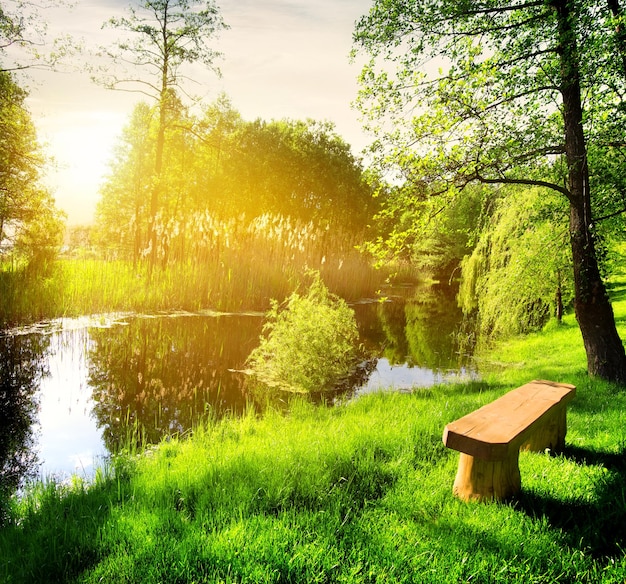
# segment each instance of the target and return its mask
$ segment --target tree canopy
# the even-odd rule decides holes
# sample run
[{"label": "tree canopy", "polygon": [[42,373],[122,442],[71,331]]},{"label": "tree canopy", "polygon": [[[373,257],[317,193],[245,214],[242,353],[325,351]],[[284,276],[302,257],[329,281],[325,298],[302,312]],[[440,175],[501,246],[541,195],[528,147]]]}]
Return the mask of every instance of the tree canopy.
[{"label": "tree canopy", "polygon": [[30,115],[24,104],[26,93],[14,81],[10,73],[0,71],[0,254],[4,252],[18,253],[29,262],[41,262],[53,256],[61,242],[63,223],[61,214],[56,210],[52,196],[40,183],[41,170],[45,162]]},{"label": "tree canopy", "polygon": [[[157,230],[161,235],[157,244],[157,256],[163,260],[172,249],[173,238],[193,238],[194,232],[212,232],[209,217],[224,219],[245,216],[249,222],[263,215],[287,217],[302,224],[312,223],[318,228],[361,233],[375,208],[371,188],[366,181],[361,162],[352,153],[348,144],[337,135],[332,125],[313,121],[244,121],[224,95],[205,108],[203,116],[194,116],[178,101],[176,113],[172,110],[164,144],[159,203],[156,209]],[[148,253],[153,183],[156,175],[152,163],[158,140],[158,111],[144,102],[136,107],[120,140],[109,176],[102,188],[97,213],[97,219],[103,242],[126,255],[139,259]]]},{"label": "tree canopy", "polygon": [[[403,185],[396,191],[405,209],[419,212],[433,196],[453,198],[471,183],[524,185],[543,188],[559,193],[569,212],[569,229],[572,258],[576,314],[586,346],[590,374],[621,382],[626,381],[626,358],[597,262],[595,221],[598,215],[599,194],[616,213],[623,198],[619,180],[605,181],[595,163],[626,144],[623,99],[626,79],[622,60],[614,56],[624,54],[622,11],[591,0],[452,1],[446,0],[409,3],[398,0],[376,0],[370,12],[357,23],[355,34],[356,49],[363,49],[372,57],[362,72],[359,104],[377,138],[372,150],[381,167],[395,169],[395,179]],[[614,179],[624,173],[617,169]]]}]

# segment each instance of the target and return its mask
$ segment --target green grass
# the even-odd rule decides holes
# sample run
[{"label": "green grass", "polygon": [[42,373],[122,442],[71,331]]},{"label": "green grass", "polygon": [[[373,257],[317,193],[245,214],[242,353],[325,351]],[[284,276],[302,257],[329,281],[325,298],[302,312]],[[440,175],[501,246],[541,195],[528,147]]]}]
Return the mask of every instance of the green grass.
[{"label": "green grass", "polygon": [[626,504],[624,446],[626,395],[605,384],[595,384],[573,375],[581,390],[570,408],[568,448],[562,456],[522,453],[520,463],[524,491],[515,501],[505,504],[464,504],[451,495],[458,454],[443,447],[440,436],[446,423],[503,393],[508,385],[495,382],[439,387],[410,394],[380,393],[331,410],[295,401],[288,416],[271,413],[262,418],[250,413],[242,419],[223,420],[197,430],[191,438],[166,442],[140,456],[120,457],[89,486],[76,479],[73,485],[36,484],[25,498],[14,502],[13,520],[0,531],[0,582],[558,582],[623,582],[626,577]]},{"label": "green grass", "polygon": [[[0,530],[0,580],[9,584],[27,582],[164,582],[351,582],[618,583],[626,580],[626,392],[612,385],[586,378],[581,338],[571,316],[561,326],[550,325],[545,332],[503,343],[480,356],[484,381],[417,390],[411,394],[380,393],[334,408],[316,407],[296,399],[285,416],[275,412],[213,422],[184,439],[168,441],[140,455],[119,457],[89,485],[77,479],[70,486],[44,482],[32,486],[24,498],[12,502],[11,520]],[[444,447],[440,439],[445,424],[535,377],[576,384],[578,394],[568,408],[567,450],[561,455],[521,453],[522,493],[509,503],[465,504],[451,494],[459,454]],[[617,322],[624,337],[626,302],[615,289]]]},{"label": "green grass", "polygon": [[[60,259],[44,273],[33,273],[26,269],[0,269],[0,328],[32,323],[48,319],[114,312],[196,311],[205,309],[229,311],[268,310],[272,297],[281,301],[292,293],[299,283],[307,280],[308,265],[290,265],[281,261],[269,262],[233,254],[225,261],[206,265],[189,262],[171,264],[165,269],[156,269],[149,279],[147,266],[134,267],[131,261],[92,259]],[[372,295],[381,286],[386,274],[369,268],[366,260],[354,253],[344,263],[331,266],[326,263],[320,267],[324,280],[331,290],[349,299]]]}]

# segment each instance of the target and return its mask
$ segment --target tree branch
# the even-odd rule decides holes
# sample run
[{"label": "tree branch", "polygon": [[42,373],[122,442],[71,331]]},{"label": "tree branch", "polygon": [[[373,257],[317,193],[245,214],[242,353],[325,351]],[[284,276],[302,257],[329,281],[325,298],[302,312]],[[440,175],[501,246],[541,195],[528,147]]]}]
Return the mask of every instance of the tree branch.
[{"label": "tree branch", "polygon": [[477,172],[470,177],[484,184],[512,184],[542,187],[557,191],[565,196],[570,201],[572,200],[570,191],[564,187],[547,181],[528,179],[515,179],[503,177],[491,179],[482,176]]},{"label": "tree branch", "polygon": [[594,224],[595,223],[603,221],[620,215],[624,213],[626,213],[626,207],[614,212],[607,215],[596,218],[593,219]]}]

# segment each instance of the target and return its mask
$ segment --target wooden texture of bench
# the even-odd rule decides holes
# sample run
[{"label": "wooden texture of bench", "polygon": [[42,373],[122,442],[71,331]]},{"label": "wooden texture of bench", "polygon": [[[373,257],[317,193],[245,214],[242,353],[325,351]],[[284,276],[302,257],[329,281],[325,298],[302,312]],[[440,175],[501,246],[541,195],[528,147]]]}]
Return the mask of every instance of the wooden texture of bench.
[{"label": "wooden texture of bench", "polygon": [[516,494],[521,488],[521,478],[519,468],[519,449],[542,451],[548,448],[553,451],[562,450],[565,444],[566,426],[566,405],[575,396],[575,385],[536,380],[509,392],[498,399],[447,425],[444,430],[443,441],[446,446],[460,452],[459,466],[453,488],[455,495],[464,500],[505,500]]}]

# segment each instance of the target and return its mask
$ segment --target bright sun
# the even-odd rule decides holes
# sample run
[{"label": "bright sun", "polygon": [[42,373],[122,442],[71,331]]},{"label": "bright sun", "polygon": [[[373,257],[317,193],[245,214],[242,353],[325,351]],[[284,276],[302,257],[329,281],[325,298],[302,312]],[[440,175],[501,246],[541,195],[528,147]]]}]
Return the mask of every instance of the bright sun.
[{"label": "bright sun", "polygon": [[125,121],[124,116],[117,113],[100,111],[71,112],[48,121],[40,127],[40,136],[48,154],[54,157],[56,165],[49,170],[46,177],[46,183],[51,189],[57,202],[57,206],[68,214],[68,224],[91,223],[99,188],[108,170],[108,165],[112,159],[114,146],[119,138]]}]

